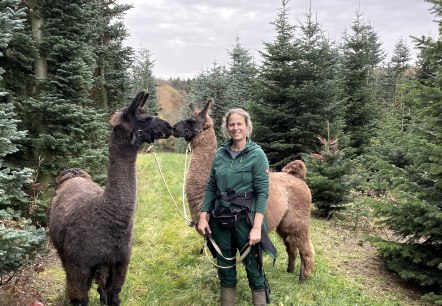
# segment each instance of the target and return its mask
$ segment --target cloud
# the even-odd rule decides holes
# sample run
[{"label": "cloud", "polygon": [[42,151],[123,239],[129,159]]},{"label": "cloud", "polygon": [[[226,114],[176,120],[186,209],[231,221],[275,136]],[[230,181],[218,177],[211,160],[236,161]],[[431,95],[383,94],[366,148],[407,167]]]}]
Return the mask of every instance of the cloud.
[{"label": "cloud", "polygon": [[[150,50],[155,61],[154,74],[161,77],[193,77],[206,67],[211,67],[214,61],[220,64],[227,64],[229,60],[227,51],[232,49],[237,35],[240,39],[240,43],[258,57],[258,50],[264,50],[263,42],[272,42],[276,34],[274,27],[270,23],[275,20],[281,6],[281,0],[262,0],[258,1],[242,0],[148,0],[118,0],[117,3],[129,3],[136,6],[126,14],[125,23],[131,36],[125,43],[135,48],[142,46]],[[422,0],[312,0],[311,11],[331,39],[339,41],[344,31],[350,27],[355,18],[355,11],[361,10],[364,20],[371,23],[380,36],[384,48],[388,53],[392,52],[397,41],[402,37],[411,48],[413,44],[409,36],[435,36],[437,25],[431,21],[435,18],[428,12],[432,5]],[[310,0],[291,0],[288,5],[290,9],[290,22],[296,25],[306,20],[305,14],[309,11]]]}]

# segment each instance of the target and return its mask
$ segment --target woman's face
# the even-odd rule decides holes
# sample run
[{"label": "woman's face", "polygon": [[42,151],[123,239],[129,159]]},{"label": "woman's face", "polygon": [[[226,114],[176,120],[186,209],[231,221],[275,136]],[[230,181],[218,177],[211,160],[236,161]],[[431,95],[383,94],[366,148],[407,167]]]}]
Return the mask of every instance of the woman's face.
[{"label": "woman's face", "polygon": [[227,128],[229,135],[233,141],[241,141],[245,139],[246,139],[248,132],[247,126],[246,124],[245,117],[239,114],[235,113],[234,113],[232,114],[231,114],[228,120]]}]

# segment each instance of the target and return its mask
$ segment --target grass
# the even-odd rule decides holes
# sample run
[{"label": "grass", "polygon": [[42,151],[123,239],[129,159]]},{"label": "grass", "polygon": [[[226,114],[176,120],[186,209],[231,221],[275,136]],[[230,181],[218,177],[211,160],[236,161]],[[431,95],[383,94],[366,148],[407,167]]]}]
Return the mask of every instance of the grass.
[{"label": "grass", "polygon": [[[133,249],[128,275],[120,297],[124,306],[155,305],[219,305],[219,285],[215,270],[200,251],[203,241],[193,228],[188,227],[177,211],[162,181],[152,153],[139,156],[137,164],[138,188],[138,201],[135,219]],[[285,273],[287,258],[282,241],[272,232],[270,236],[280,253],[274,267],[269,256],[265,256],[265,271],[272,290],[271,305],[405,305],[426,305],[422,301],[409,297],[414,293],[402,288],[392,276],[385,273],[365,275],[366,251],[357,246],[356,234],[333,228],[332,224],[313,218],[311,228],[312,240],[316,253],[315,262],[316,266],[314,274],[303,284],[298,284],[299,259],[297,263],[298,269],[295,274]],[[184,155],[172,153],[157,153],[166,181],[181,210],[181,197],[184,162]],[[40,281],[50,283],[56,281],[52,293],[45,297],[49,305],[57,305],[64,293],[60,292],[59,283],[64,281],[64,273],[61,267],[52,267],[49,273],[39,274]],[[243,266],[238,269],[238,284],[237,305],[251,305],[251,296]],[[95,286],[90,292],[91,305],[100,305]],[[348,268],[352,267],[350,274]]]}]

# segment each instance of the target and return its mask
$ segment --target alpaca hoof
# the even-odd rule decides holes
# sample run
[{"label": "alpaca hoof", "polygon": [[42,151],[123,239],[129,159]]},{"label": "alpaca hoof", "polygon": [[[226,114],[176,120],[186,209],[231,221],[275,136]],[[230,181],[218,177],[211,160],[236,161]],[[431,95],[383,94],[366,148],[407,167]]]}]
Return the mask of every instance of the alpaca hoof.
[{"label": "alpaca hoof", "polygon": [[75,300],[71,300],[70,303],[73,306],[87,306],[88,304],[88,302],[81,301]]},{"label": "alpaca hoof", "polygon": [[304,271],[301,269],[299,277],[299,283],[302,284],[304,283],[306,278],[305,277]]},{"label": "alpaca hoof", "polygon": [[288,267],[286,271],[289,273],[293,273],[294,272],[294,268],[292,267]]},{"label": "alpaca hoof", "polygon": [[98,287],[97,290],[98,294],[99,292],[100,300],[100,305],[102,306],[107,305],[107,299],[106,295],[104,291],[101,287]]},{"label": "alpaca hoof", "polygon": [[108,306],[119,306],[121,301],[120,300],[118,294],[114,295],[108,295],[107,298]]}]

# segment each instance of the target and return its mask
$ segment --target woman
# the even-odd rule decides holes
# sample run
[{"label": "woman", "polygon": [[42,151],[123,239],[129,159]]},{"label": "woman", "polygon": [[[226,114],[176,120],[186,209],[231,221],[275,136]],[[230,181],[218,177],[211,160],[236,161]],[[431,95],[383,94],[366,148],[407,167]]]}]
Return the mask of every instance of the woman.
[{"label": "woman", "polygon": [[235,256],[238,249],[243,254],[249,245],[251,250],[243,260],[252,294],[254,305],[266,305],[266,282],[262,267],[262,259],[260,245],[269,187],[269,164],[263,149],[249,139],[252,132],[252,124],[249,114],[242,109],[232,109],[224,116],[222,125],[223,131],[229,135],[230,139],[217,150],[213,163],[200,214],[198,225],[198,230],[204,234],[209,233],[223,254],[216,254],[221,290],[221,305],[235,305],[235,300],[237,279],[236,275]]}]

